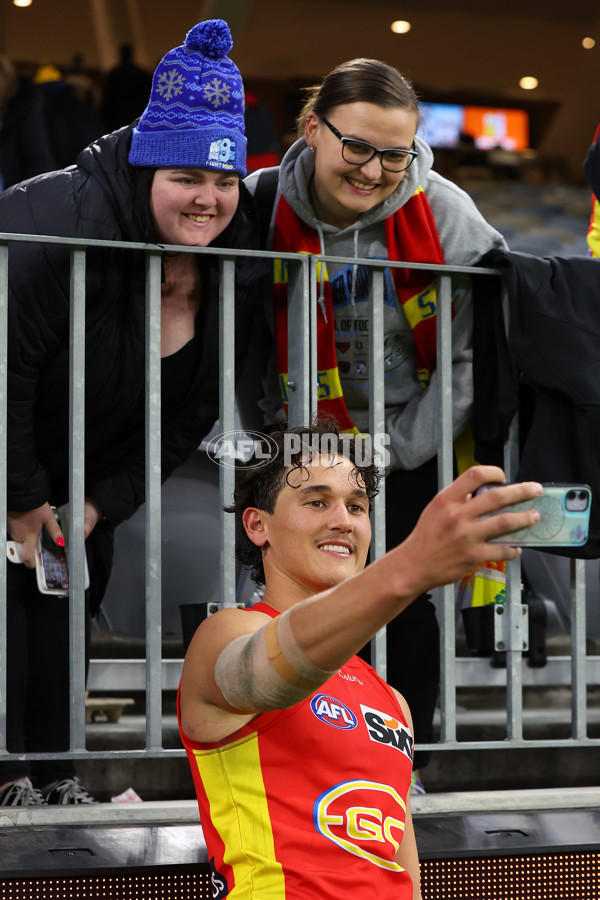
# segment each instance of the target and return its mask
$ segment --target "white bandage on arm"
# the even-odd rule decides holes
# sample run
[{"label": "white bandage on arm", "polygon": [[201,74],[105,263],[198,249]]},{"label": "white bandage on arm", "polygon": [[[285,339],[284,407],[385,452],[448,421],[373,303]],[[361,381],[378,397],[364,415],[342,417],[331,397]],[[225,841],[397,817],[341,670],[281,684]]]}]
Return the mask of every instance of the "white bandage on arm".
[{"label": "white bandage on arm", "polygon": [[324,670],[312,663],[296,640],[290,619],[290,609],[256,632],[238,637],[229,643],[218,656],[215,666],[215,680],[224,697],[231,706],[241,712],[262,712],[289,707],[309,696],[338,670]]}]

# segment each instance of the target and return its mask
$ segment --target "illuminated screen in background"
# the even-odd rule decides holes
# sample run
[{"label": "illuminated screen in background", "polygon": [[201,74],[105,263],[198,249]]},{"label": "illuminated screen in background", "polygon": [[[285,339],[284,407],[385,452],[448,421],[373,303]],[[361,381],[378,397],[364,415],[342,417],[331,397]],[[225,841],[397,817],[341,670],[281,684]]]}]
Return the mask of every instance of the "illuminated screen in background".
[{"label": "illuminated screen in background", "polygon": [[455,147],[459,145],[461,133],[472,136],[478,149],[485,150],[497,147],[507,150],[519,151],[529,148],[529,115],[524,110],[431,103],[421,103],[420,107],[423,120],[418,133],[433,147]]}]

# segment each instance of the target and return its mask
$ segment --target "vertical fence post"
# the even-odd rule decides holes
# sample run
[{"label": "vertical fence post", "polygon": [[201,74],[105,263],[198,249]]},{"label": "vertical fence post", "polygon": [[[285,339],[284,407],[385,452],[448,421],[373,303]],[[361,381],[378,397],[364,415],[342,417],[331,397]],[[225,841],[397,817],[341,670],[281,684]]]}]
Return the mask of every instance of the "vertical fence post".
[{"label": "vertical fence post", "polygon": [[583,739],[587,736],[586,628],[585,559],[572,559],[570,563],[571,575],[571,662],[572,699],[572,738]]},{"label": "vertical fence post", "polygon": [[85,445],[85,353],[86,301],[85,297],[86,255],[84,250],[73,248],[70,257],[70,324],[69,369],[69,540],[68,556],[69,570],[69,614],[70,627],[69,646],[70,668],[70,749],[77,750],[85,749],[85,653],[81,652],[85,644],[85,579],[84,556]]},{"label": "vertical fence post", "polygon": [[[8,299],[8,243],[3,241],[0,245],[0,547],[5,547],[7,538],[6,528],[7,464],[7,329]],[[0,569],[0,756],[6,752],[6,635],[7,611],[6,602],[6,570],[7,562],[6,553],[0,552]]]},{"label": "vertical fence post", "polygon": [[146,252],[146,319],[145,323],[146,371],[145,396],[146,419],[145,470],[145,601],[146,623],[146,742],[148,750],[162,749],[162,609],[161,598],[162,578],[161,555],[161,308],[161,252]]},{"label": "vertical fence post", "polygon": [[[523,735],[522,655],[523,619],[522,609],[521,564],[520,558],[506,562],[506,614],[505,633],[507,646],[506,653],[507,688],[507,735],[509,739],[521,740]],[[519,430],[518,415],[511,422],[504,450],[504,470],[508,482],[515,478],[519,457]],[[510,300],[507,288],[503,283],[502,288],[502,302],[504,326],[508,336],[510,323]]]},{"label": "vertical fence post", "polygon": [[[220,427],[222,433],[233,432],[235,425],[235,260],[220,257],[219,262],[219,368],[219,393]],[[232,503],[235,484],[235,468],[228,466],[219,466],[220,527],[221,531],[221,593],[220,602],[222,606],[236,606],[236,570],[234,549],[235,545],[235,517],[223,510]]]},{"label": "vertical fence post", "polygon": [[[437,298],[436,321],[436,338],[437,352],[436,375],[440,400],[440,448],[438,454],[438,488],[443,488],[453,480],[453,436],[452,403],[452,279],[449,275],[441,275],[436,278]],[[440,589],[442,604],[441,634],[440,735],[442,741],[456,740],[455,610],[455,585],[446,585]]]},{"label": "vertical fence post", "polygon": [[[385,433],[384,340],[384,269],[375,267],[369,271],[369,307],[370,329],[368,338],[369,354],[369,433],[371,437],[371,445],[374,446],[375,436]],[[371,518],[372,528],[372,538],[370,552],[370,560],[374,560],[384,555],[386,548],[386,526],[385,487],[383,481],[383,488],[374,499]],[[386,628],[381,628],[371,642],[371,656],[374,667],[383,679],[387,681],[387,663]]]},{"label": "vertical fence post", "polygon": [[304,255],[299,261],[287,261],[288,277],[288,371],[286,389],[288,401],[288,422],[294,426],[306,426],[316,408],[316,321],[317,309],[316,298],[313,294],[316,285],[317,261]]}]

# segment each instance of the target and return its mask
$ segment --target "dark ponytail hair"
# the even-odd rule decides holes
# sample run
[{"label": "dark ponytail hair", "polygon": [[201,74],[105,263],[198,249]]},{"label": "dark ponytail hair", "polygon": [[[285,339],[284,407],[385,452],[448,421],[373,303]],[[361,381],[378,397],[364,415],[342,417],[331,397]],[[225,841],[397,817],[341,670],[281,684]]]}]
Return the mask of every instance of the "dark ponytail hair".
[{"label": "dark ponytail hair", "polygon": [[306,88],[307,98],[297,120],[298,137],[303,137],[307,118],[312,112],[320,117],[327,117],[334,108],[341,105],[358,102],[368,102],[386,108],[405,108],[419,114],[418,97],[412,84],[395,68],[379,60],[364,58],[358,58],[340,64],[326,76],[320,84]]}]

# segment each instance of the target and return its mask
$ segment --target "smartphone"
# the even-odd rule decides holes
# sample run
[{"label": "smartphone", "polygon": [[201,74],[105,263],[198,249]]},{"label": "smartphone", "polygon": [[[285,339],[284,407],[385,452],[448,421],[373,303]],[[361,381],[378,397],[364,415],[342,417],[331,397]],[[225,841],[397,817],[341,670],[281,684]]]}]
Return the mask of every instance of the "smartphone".
[{"label": "smartphone", "polygon": [[[589,523],[591,504],[591,488],[584,484],[570,484],[548,483],[543,485],[543,493],[536,498],[507,506],[488,515],[494,515],[506,511],[522,511],[533,508],[539,511],[540,519],[535,525],[493,538],[489,543],[504,543],[512,546],[533,547],[552,547],[583,546],[588,540]],[[485,484],[475,492],[475,496],[495,487],[503,487],[503,484]]]},{"label": "smartphone", "polygon": [[[43,526],[36,548],[36,573],[38,588],[41,593],[68,596],[69,582],[66,547],[61,547],[55,544],[45,526]],[[61,520],[59,511],[55,509],[54,514],[60,526]]]}]

